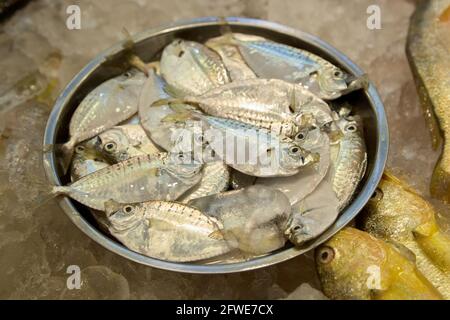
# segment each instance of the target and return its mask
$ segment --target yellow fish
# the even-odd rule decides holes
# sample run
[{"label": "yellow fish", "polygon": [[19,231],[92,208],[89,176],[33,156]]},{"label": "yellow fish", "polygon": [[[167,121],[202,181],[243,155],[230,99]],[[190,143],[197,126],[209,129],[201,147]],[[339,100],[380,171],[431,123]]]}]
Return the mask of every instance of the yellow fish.
[{"label": "yellow fish", "polygon": [[416,267],[415,263],[404,252],[393,245],[376,238],[365,232],[352,228],[346,227],[327,242],[316,250],[316,266],[324,293],[331,299],[395,300],[415,299],[422,300],[429,300],[442,299],[441,295]]},{"label": "yellow fish", "polygon": [[372,198],[366,206],[362,218],[362,229],[379,238],[401,244],[409,249],[415,254],[417,267],[441,293],[446,299],[450,299],[450,237],[440,231],[435,219],[435,210],[429,203],[403,182],[390,174],[385,172],[381,181]]}]

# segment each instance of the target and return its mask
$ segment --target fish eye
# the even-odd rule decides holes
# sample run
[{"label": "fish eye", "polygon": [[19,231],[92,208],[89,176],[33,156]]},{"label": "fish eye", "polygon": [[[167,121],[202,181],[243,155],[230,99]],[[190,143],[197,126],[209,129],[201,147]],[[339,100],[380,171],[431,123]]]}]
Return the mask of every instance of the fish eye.
[{"label": "fish eye", "polygon": [[81,146],[77,146],[75,149],[76,152],[78,153],[82,153],[85,149],[85,147],[80,145]]},{"label": "fish eye", "polygon": [[202,143],[204,142],[204,138],[203,135],[200,134],[195,137],[197,143]]},{"label": "fish eye", "polygon": [[323,264],[327,264],[331,262],[334,258],[335,256],[335,252],[333,248],[326,246],[324,246],[318,250],[318,253],[316,258],[319,262]]},{"label": "fish eye", "polygon": [[129,205],[128,205],[124,207],[123,210],[125,213],[131,213],[133,211],[133,207]]},{"label": "fish eye", "polygon": [[381,189],[380,188],[376,188],[376,189],[372,195],[370,200],[376,201],[380,201],[383,197],[384,195]]},{"label": "fish eye", "polygon": [[357,129],[356,125],[354,124],[349,124],[345,127],[345,131],[348,132],[350,132],[351,133],[356,131]]},{"label": "fish eye", "polygon": [[289,148],[289,152],[293,155],[294,155],[298,154],[301,150],[300,147],[294,146],[293,146]]},{"label": "fish eye", "polygon": [[128,71],[124,73],[124,76],[128,78],[130,78],[132,75],[130,71]]},{"label": "fish eye", "polygon": [[343,73],[343,72],[339,70],[335,70],[333,74],[336,78],[342,78],[344,74]]},{"label": "fish eye", "polygon": [[105,144],[104,149],[107,152],[112,152],[116,150],[116,144],[114,142],[110,142]]},{"label": "fish eye", "polygon": [[306,138],[306,134],[304,132],[300,132],[295,136],[295,140],[301,141],[305,139]]},{"label": "fish eye", "polygon": [[300,230],[301,228],[302,230],[302,226],[298,225],[295,226],[291,229],[295,232]]}]

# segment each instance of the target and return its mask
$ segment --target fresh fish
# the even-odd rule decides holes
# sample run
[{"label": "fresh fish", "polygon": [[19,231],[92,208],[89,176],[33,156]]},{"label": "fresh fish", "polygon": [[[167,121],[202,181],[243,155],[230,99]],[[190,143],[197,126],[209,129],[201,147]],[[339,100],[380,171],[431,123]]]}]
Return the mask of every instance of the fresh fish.
[{"label": "fresh fish", "polygon": [[[298,126],[306,125],[304,117],[303,109],[318,108],[324,108],[330,110],[330,117],[329,121],[332,121],[331,111],[328,105],[322,100],[315,96],[307,90],[298,85],[275,79],[251,79],[249,80],[233,82],[211,90],[202,95],[194,96],[186,96],[182,99],[168,100],[164,99],[154,103],[154,106],[165,104],[186,103],[195,105],[204,112],[210,115],[240,121],[252,125],[270,130],[277,134],[281,134],[290,137],[294,136],[298,130]],[[325,123],[320,123],[319,126],[325,125]]]},{"label": "fresh fish", "polygon": [[402,181],[388,173],[385,173],[375,193],[366,206],[361,221],[363,229],[373,235],[384,240],[399,243],[412,251],[415,255],[418,268],[446,299],[450,299],[450,237],[440,230],[435,219],[435,210],[429,203]]},{"label": "fresh fish", "polygon": [[319,236],[335,222],[339,214],[339,202],[330,182],[329,179],[325,178],[320,183],[315,190],[304,198],[293,205],[290,219],[288,223],[288,227],[285,232],[288,239],[297,246],[301,246],[306,242]]},{"label": "fresh fish", "polygon": [[[203,147],[202,143],[197,143],[197,139],[193,140],[191,145],[191,140],[187,141],[180,141],[179,138],[196,138],[201,130],[201,125],[199,121],[190,120],[186,121],[180,121],[168,123],[162,120],[176,113],[170,105],[164,105],[152,107],[153,103],[161,99],[169,98],[169,96],[164,90],[166,83],[156,73],[153,69],[150,69],[148,78],[143,86],[139,101],[139,116],[142,126],[153,142],[166,151],[175,153],[177,152],[188,153]],[[186,108],[192,108],[191,106],[183,105]]]},{"label": "fresh fish", "polygon": [[215,152],[215,154],[227,164],[233,168],[244,173],[252,176],[263,177],[286,176],[293,175],[299,172],[300,168],[318,161],[318,155],[310,152],[302,148],[292,140],[286,137],[281,137],[265,129],[252,126],[238,121],[203,115],[198,116],[205,121],[209,128],[204,134],[204,139]]},{"label": "fresh fish", "polygon": [[448,109],[450,102],[450,24],[448,17],[450,2],[446,0],[437,0],[435,1],[424,1],[419,4],[411,19],[407,45],[407,55],[415,79],[416,85],[428,124],[432,135],[433,147],[437,148],[440,144],[442,135],[444,140],[442,154],[435,167],[430,186],[431,196],[450,203],[450,113]]},{"label": "fresh fish", "polygon": [[397,300],[413,300],[417,299],[424,300],[428,299],[435,300],[443,299],[441,295],[421,273],[408,255],[394,246],[357,229],[347,227],[343,229],[323,245],[316,249],[316,266],[323,291],[330,299]]},{"label": "fresh fish", "polygon": [[327,173],[330,165],[330,141],[326,133],[317,128],[311,129],[307,128],[299,132],[296,137],[296,141],[300,147],[311,152],[319,155],[319,161],[300,169],[300,171],[296,174],[288,177],[270,178],[258,178],[254,184],[269,186],[283,192],[289,199],[291,204],[293,205],[303,199],[316,189]]},{"label": "fresh fish", "polygon": [[105,158],[96,150],[95,146],[96,142],[96,137],[86,141],[79,144],[75,147],[74,155],[72,160],[70,173],[72,182],[78,180],[83,177],[94,172],[109,166],[109,164]]},{"label": "fresh fish", "polygon": [[244,60],[237,46],[229,43],[226,36],[221,36],[209,39],[205,44],[207,46],[217,52],[220,56],[229,73],[231,80],[234,81],[244,80],[257,78],[256,74],[253,71],[247,64]]},{"label": "fresh fish", "polygon": [[160,62],[160,68],[161,74],[170,87],[170,91],[176,96],[193,95],[200,95],[213,88],[230,82],[230,78],[228,72],[219,55],[202,44],[196,42],[177,39],[163,49],[162,56]]},{"label": "fresh fish", "polygon": [[214,162],[206,163],[203,167],[203,173],[202,178],[199,183],[182,196],[178,201],[186,203],[193,199],[199,198],[215,194],[222,192],[228,189],[229,185],[230,177],[230,171],[228,166],[221,161],[216,161]]},{"label": "fresh fish", "polygon": [[97,87],[87,95],[76,109],[70,121],[69,130],[70,140],[61,146],[64,156],[63,166],[70,161],[74,146],[78,143],[93,137],[129,118],[137,112],[139,95],[146,76],[142,73],[134,70],[132,70],[122,75],[111,79],[103,83]]},{"label": "fresh fish", "polygon": [[142,203],[125,205],[118,210],[108,215],[110,233],[121,242],[132,250],[157,259],[175,262],[186,262],[202,260],[228,253],[230,249],[219,230],[215,222],[198,210],[183,204],[164,201],[151,201]]},{"label": "fresh fish", "polygon": [[367,156],[365,143],[363,135],[362,121],[358,116],[350,117],[338,119],[338,126],[344,134],[339,143],[339,152],[336,160],[332,159],[333,164],[332,168],[333,172],[332,178],[333,184],[333,188],[339,200],[340,204],[339,208],[342,209],[348,204],[365,172],[367,163]]},{"label": "fresh fish", "polygon": [[162,154],[157,157],[147,155],[135,157],[100,170],[86,176],[66,186],[53,186],[52,195],[65,195],[91,208],[103,211],[105,202],[112,200],[121,203],[133,203],[154,200],[174,200],[200,181],[201,177],[201,165],[191,161],[186,156],[186,161],[176,158],[172,155]]},{"label": "fresh fish", "polygon": [[135,156],[143,155],[147,154],[152,156],[157,155],[160,151],[150,140],[143,129],[139,124],[131,124],[129,125],[117,126],[105,131],[98,136],[97,148],[102,155],[113,163],[115,163],[126,160]]},{"label": "fresh fish", "polygon": [[335,99],[346,93],[363,87],[367,85],[367,79],[364,77],[356,78],[351,76],[338,67],[332,64],[328,61],[310,52],[264,39],[252,38],[238,34],[233,34],[231,42],[236,44],[239,48],[242,55],[249,66],[260,78],[275,79],[280,79],[290,82],[302,84],[306,88],[323,99]]},{"label": "fresh fish", "polygon": [[257,177],[247,175],[239,171],[232,169],[230,180],[230,185],[232,189],[236,190],[244,188],[253,185],[256,181]]},{"label": "fresh fish", "polygon": [[287,221],[289,217],[291,208],[288,199],[282,192],[263,186],[250,186],[250,187],[209,196],[192,200],[188,204],[198,209],[209,216],[217,219],[221,226],[221,230],[225,238],[232,247],[237,248],[245,252],[253,254],[264,254],[283,247],[286,241],[284,237],[284,233]]}]

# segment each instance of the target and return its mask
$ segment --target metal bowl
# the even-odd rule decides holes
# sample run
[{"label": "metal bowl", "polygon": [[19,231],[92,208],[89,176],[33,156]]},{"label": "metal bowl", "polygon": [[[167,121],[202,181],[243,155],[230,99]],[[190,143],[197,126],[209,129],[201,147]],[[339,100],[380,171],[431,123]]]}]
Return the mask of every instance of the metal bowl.
[{"label": "metal bowl", "polygon": [[[368,156],[368,165],[366,173],[352,202],[340,215],[336,222],[323,234],[300,249],[288,245],[284,248],[265,256],[243,262],[210,264],[174,263],[148,257],[130,250],[101,230],[93,219],[87,208],[66,197],[58,197],[57,202],[75,225],[93,240],[113,252],[138,263],[162,269],[192,273],[227,273],[251,270],[268,266],[288,260],[316,247],[328,239],[353,219],[365,205],[374,191],[382,175],[387,158],[388,146],[388,127],[383,104],[374,86],[370,84],[367,90],[360,90],[342,98],[354,106],[355,112],[363,118]],[[226,18],[208,17],[172,24],[140,33],[133,38],[136,44],[135,51],[144,61],[150,61],[158,55],[163,47],[176,37],[200,41],[220,35],[221,25],[226,21],[235,32],[259,35],[278,42],[305,49],[325,58],[353,75],[362,75],[363,71],[339,51],[314,36],[269,21],[232,17]],[[79,103],[91,90],[102,82],[123,72],[130,66],[123,64],[125,53],[121,42],[100,54],[81,70],[67,86],[57,100],[47,123],[44,140],[44,146],[66,141],[68,134],[68,124],[71,116]],[[58,185],[69,183],[69,178],[61,174],[54,152],[46,152],[44,156],[44,165],[46,174],[51,184]]]}]

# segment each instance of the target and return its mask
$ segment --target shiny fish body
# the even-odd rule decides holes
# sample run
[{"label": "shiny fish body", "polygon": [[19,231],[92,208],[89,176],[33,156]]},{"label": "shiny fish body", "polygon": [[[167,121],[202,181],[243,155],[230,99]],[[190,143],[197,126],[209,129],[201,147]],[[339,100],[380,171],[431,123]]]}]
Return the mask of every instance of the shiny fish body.
[{"label": "shiny fish body", "polygon": [[220,237],[220,232],[216,223],[196,209],[179,203],[160,201],[151,201],[142,203],[126,205],[122,208],[108,216],[110,233],[130,249],[153,258],[175,262],[185,262],[202,260],[218,256],[229,252],[230,250],[225,240]]},{"label": "shiny fish body", "polygon": [[230,180],[230,170],[228,166],[221,161],[213,161],[215,162],[206,163],[203,167],[203,171],[202,178],[198,184],[181,197],[178,201],[186,203],[193,199],[199,198],[215,194],[222,192],[228,189]]},{"label": "shiny fish body", "polygon": [[361,223],[363,229],[373,235],[384,240],[399,243],[405,246],[415,254],[418,268],[446,299],[450,299],[450,237],[440,231],[435,219],[435,210],[429,203],[402,181],[390,174],[385,173],[377,189],[365,208],[362,216]]},{"label": "shiny fish body", "polygon": [[315,106],[328,108],[327,104],[300,86],[283,81],[274,79],[250,79],[252,80],[239,81],[228,84],[212,90],[200,96],[187,96],[182,100],[185,102],[195,104],[202,110],[209,115],[241,121],[252,125],[270,130],[278,134],[282,134],[291,137],[297,132],[298,126],[303,124],[301,112],[302,107]]},{"label": "shiny fish body", "polygon": [[75,111],[70,121],[69,130],[70,140],[63,145],[63,151],[69,153],[77,143],[93,137],[106,130],[133,116],[138,111],[138,100],[142,86],[146,77],[143,73],[133,70],[124,74],[106,81],[89,93],[82,101]]},{"label": "shiny fish body", "polygon": [[303,149],[292,140],[286,137],[281,137],[267,130],[249,125],[238,121],[210,116],[200,116],[208,125],[212,129],[206,131],[204,139],[209,143],[209,147],[213,149],[218,157],[222,159],[225,163],[237,170],[249,175],[260,177],[289,176],[297,173],[300,168],[313,163],[317,161],[317,155]]},{"label": "shiny fish body", "polygon": [[225,238],[231,246],[251,254],[264,254],[283,247],[286,241],[284,237],[284,232],[291,208],[288,199],[282,192],[263,186],[251,186],[246,188],[227,192],[191,200],[188,204],[198,209],[207,215],[216,218],[222,225],[221,229]]},{"label": "shiny fish body", "polygon": [[204,44],[217,52],[220,56],[229,73],[231,80],[234,81],[244,80],[257,78],[256,74],[252,70],[246,63],[243,58],[237,46],[226,42],[226,37],[224,36],[214,38],[210,39]]},{"label": "shiny fish body", "polygon": [[83,177],[87,175],[109,166],[109,164],[105,158],[95,148],[96,141],[95,137],[76,146],[75,149],[74,155],[72,160],[70,173],[72,182],[78,180]]},{"label": "shiny fish body", "polygon": [[205,46],[196,42],[177,39],[167,46],[163,51],[160,63],[161,74],[170,87],[177,96],[192,95],[200,95],[213,88],[230,82],[230,78],[226,69],[219,55]]},{"label": "shiny fish body", "polygon": [[333,164],[333,176],[332,180],[333,184],[333,188],[340,202],[340,209],[344,208],[349,202],[365,172],[367,163],[367,156],[365,143],[363,135],[362,121],[356,117],[349,117],[346,119],[343,118],[338,121],[338,125],[342,131],[343,135],[339,143],[339,150],[337,158]]},{"label": "shiny fish body", "polygon": [[129,124],[131,125],[116,126],[98,135],[97,148],[102,155],[113,163],[115,163],[126,160],[135,156],[143,155],[147,154],[152,156],[156,155],[160,152],[159,150],[148,137],[142,127],[138,124]]},{"label": "shiny fish body", "polygon": [[345,92],[349,90],[346,80],[350,77],[340,69],[324,59],[310,52],[264,39],[243,38],[240,34],[234,34],[234,40],[237,44],[244,59],[254,72],[261,78],[278,79],[301,84],[323,99],[334,99],[339,97]]},{"label": "shiny fish body", "polygon": [[324,244],[316,249],[316,266],[323,291],[330,299],[389,300],[439,300],[443,298],[439,293],[417,268],[409,256],[392,245],[374,237],[367,233],[353,228],[346,227],[339,232]]},{"label": "shiny fish body", "polygon": [[430,190],[432,196],[450,203],[450,114],[449,110],[450,102],[450,24],[448,16],[450,1],[446,0],[438,0],[434,1],[424,1],[420,3],[411,18],[407,44],[407,55],[413,73],[425,116],[432,135],[434,149],[439,146],[442,134],[444,140],[442,154],[435,167],[431,181]]},{"label": "shiny fish body", "polygon": [[156,157],[145,155],[129,159],[95,172],[84,177],[67,186],[55,186],[53,189],[53,194],[64,194],[91,208],[98,210],[105,210],[105,202],[112,200],[121,203],[133,203],[154,200],[174,200],[201,180],[201,166],[198,164],[182,164],[168,155],[163,155]]}]

